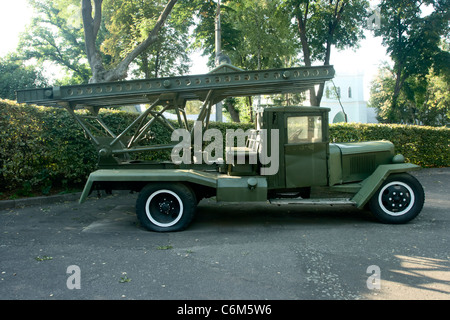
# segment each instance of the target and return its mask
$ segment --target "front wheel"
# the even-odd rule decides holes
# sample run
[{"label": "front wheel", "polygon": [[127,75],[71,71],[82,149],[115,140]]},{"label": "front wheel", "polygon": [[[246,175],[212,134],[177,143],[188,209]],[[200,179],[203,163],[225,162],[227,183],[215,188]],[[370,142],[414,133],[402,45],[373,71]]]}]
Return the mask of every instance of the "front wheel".
[{"label": "front wheel", "polygon": [[419,181],[414,177],[408,174],[403,173],[390,175],[369,202],[369,207],[370,209],[377,219],[384,223],[398,224],[408,222],[416,217],[421,211],[423,207],[425,197],[423,188]]},{"label": "front wheel", "polygon": [[194,192],[186,185],[179,183],[156,183],[154,184],[149,184],[142,189],[136,201],[136,210],[137,216],[141,224],[149,231],[166,232],[180,231],[186,228],[192,220],[196,210],[197,201]]}]

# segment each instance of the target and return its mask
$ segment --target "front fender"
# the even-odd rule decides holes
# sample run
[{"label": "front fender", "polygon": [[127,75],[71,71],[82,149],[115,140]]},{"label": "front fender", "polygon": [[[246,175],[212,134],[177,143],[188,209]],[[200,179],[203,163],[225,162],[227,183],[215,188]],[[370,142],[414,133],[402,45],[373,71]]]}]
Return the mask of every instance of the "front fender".
[{"label": "front fender", "polygon": [[399,173],[421,169],[420,166],[409,163],[400,163],[398,164],[393,164],[379,165],[372,175],[371,175],[362,182],[362,186],[360,190],[356,193],[352,199],[356,204],[357,208],[363,208],[379,188],[390,174]]}]

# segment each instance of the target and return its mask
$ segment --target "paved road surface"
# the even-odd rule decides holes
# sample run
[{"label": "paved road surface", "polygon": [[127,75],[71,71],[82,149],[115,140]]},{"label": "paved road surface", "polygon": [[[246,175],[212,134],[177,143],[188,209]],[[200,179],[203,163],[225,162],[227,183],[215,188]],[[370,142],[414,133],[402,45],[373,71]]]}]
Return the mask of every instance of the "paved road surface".
[{"label": "paved road surface", "polygon": [[73,201],[0,210],[0,299],[259,299],[369,299],[450,299],[450,201],[448,195],[450,180],[450,168],[422,170],[414,174],[422,181],[426,191],[426,203],[421,215],[407,225],[384,225],[373,220],[370,213],[350,207],[316,207],[276,206],[268,204],[217,204],[211,201],[201,201],[196,218],[188,230],[176,233],[154,233],[143,230],[138,224],[134,211],[136,194],[113,195],[99,199],[93,198],[81,205]]}]

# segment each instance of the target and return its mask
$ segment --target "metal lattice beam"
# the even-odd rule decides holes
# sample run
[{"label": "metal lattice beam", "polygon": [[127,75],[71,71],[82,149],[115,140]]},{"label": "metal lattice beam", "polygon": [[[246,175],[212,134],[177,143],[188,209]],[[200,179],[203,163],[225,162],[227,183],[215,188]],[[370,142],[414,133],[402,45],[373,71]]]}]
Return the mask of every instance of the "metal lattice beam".
[{"label": "metal lattice beam", "polygon": [[162,78],[105,83],[23,90],[17,91],[17,101],[49,106],[67,106],[80,108],[90,106],[100,107],[107,106],[117,106],[152,103],[156,99],[164,100],[164,95],[169,94],[168,98],[183,101],[194,99],[203,101],[210,90],[214,90],[213,104],[230,96],[245,96],[305,91],[313,86],[334,78],[334,70],[332,66],[320,66],[318,67],[307,67],[276,69],[256,71],[234,71],[230,72]]}]

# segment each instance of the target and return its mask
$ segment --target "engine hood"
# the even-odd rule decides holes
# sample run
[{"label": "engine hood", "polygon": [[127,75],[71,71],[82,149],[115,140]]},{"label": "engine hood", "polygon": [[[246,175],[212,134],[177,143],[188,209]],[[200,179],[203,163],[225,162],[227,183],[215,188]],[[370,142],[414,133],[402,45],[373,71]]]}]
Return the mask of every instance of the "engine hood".
[{"label": "engine hood", "polygon": [[358,142],[348,143],[336,143],[332,144],[339,148],[342,155],[347,155],[358,154],[378,152],[390,152],[394,155],[394,146],[392,142],[385,140],[381,140],[379,141]]},{"label": "engine hood", "polygon": [[386,164],[391,164],[394,156],[394,147],[393,142],[382,140],[380,141],[375,141],[348,143],[330,143],[329,172],[329,181],[330,185],[352,182],[361,181],[365,179],[373,173],[379,165]]}]

